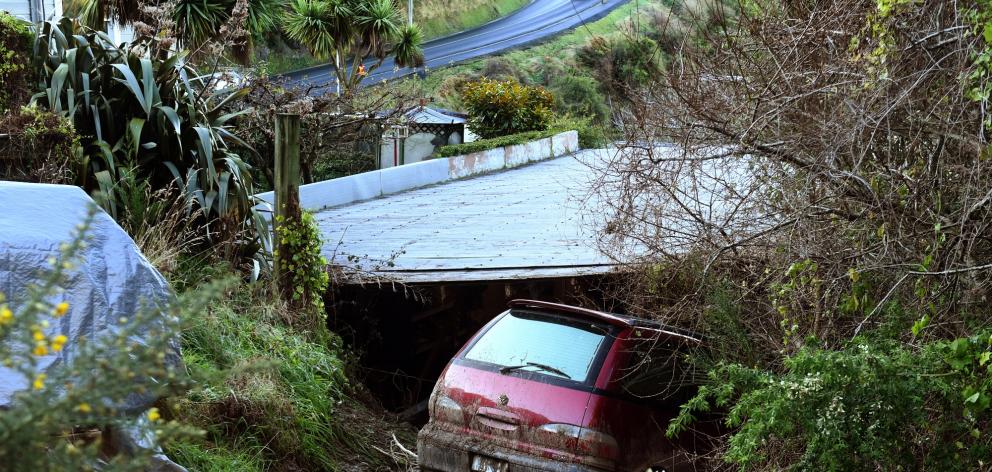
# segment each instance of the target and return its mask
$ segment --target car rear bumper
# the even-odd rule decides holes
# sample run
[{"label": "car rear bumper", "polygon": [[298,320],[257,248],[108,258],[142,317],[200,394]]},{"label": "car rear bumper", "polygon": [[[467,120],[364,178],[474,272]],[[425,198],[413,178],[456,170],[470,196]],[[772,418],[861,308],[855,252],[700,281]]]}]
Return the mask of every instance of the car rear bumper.
[{"label": "car rear bumper", "polygon": [[583,465],[566,463],[535,456],[506,448],[489,445],[482,446],[466,442],[464,436],[440,429],[429,423],[419,432],[417,445],[418,463],[422,471],[463,472],[470,472],[472,457],[477,454],[503,461],[508,464],[507,472],[529,472],[533,471],[556,472],[608,472],[603,469],[587,467]]}]

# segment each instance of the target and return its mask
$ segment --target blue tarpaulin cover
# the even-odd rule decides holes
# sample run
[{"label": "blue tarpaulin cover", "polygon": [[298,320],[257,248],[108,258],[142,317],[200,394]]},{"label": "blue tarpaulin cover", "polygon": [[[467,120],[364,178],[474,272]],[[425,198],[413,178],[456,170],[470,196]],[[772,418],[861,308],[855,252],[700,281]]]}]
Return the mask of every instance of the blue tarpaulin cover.
[{"label": "blue tarpaulin cover", "polygon": [[[112,333],[122,318],[130,318],[146,308],[167,303],[173,295],[168,282],[148,261],[128,234],[106,213],[98,210],[87,234],[87,244],[73,269],[69,271],[56,302],[67,301],[70,311],[64,316],[51,322],[45,335],[65,334],[69,339],[62,351],[43,356],[38,364],[38,372],[50,372],[65,366],[76,352],[76,341],[83,337],[93,341]],[[0,181],[0,204],[4,209],[0,214],[0,292],[4,293],[15,313],[26,296],[26,286],[39,283],[39,275],[50,266],[50,258],[59,258],[61,245],[72,240],[78,231],[77,226],[85,220],[90,208],[96,203],[81,189],[73,186],[4,182]],[[0,366],[0,406],[8,406],[14,393],[26,389],[31,381],[17,371]],[[129,397],[125,405],[117,405],[121,410],[137,418],[144,418],[139,413],[149,408],[156,398],[136,394]],[[130,438],[132,443],[122,446],[143,447],[152,445],[139,422],[132,431],[119,432],[123,439]],[[173,343],[173,348],[166,359],[176,367],[181,362],[177,343]],[[133,341],[144,345],[140,332]]]}]

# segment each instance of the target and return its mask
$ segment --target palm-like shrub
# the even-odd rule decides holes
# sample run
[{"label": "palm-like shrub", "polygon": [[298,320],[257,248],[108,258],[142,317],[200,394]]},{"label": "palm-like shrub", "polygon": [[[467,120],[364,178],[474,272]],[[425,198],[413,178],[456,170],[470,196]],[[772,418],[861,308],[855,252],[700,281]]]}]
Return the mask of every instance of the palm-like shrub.
[{"label": "palm-like shrub", "polygon": [[[173,10],[173,19],[176,23],[179,41],[188,48],[195,48],[210,40],[215,39],[224,23],[230,19],[236,4],[235,0],[178,0]],[[265,34],[276,30],[282,14],[282,4],[277,0],[247,0],[247,17],[245,27],[251,37],[257,38]]]},{"label": "palm-like shrub", "polygon": [[[236,8],[237,0],[177,0],[177,2],[159,5],[172,8],[161,16],[170,17],[175,24],[175,28],[166,28],[158,23],[162,20],[133,0],[65,0],[65,11],[67,16],[78,17],[83,25],[96,29],[103,29],[108,21],[126,25],[141,22],[157,25],[161,28],[169,29],[171,34],[175,34],[181,45],[189,49],[197,49],[207,41],[219,39],[230,41],[231,37],[223,37],[222,28],[231,18]],[[277,29],[282,13],[282,3],[278,0],[247,0],[247,16],[244,26],[248,37],[245,42],[249,45],[253,40]],[[232,58],[241,59],[235,50]]]},{"label": "palm-like shrub", "polygon": [[70,119],[81,137],[78,150],[80,184],[87,189],[100,189],[108,196],[105,206],[115,218],[122,212],[115,190],[121,180],[121,170],[133,168],[156,189],[173,185],[187,197],[191,214],[198,209],[207,238],[214,242],[234,242],[239,255],[255,254],[267,233],[264,219],[253,209],[256,204],[249,166],[229,146],[236,144],[248,148],[229,128],[229,122],[239,114],[227,112],[227,105],[244,94],[243,90],[227,94],[214,94],[179,53],[165,58],[157,52],[156,39],[144,38],[122,48],[117,48],[105,34],[82,26],[75,20],[64,19],[42,25],[36,42],[44,91],[35,96],[36,103]]},{"label": "palm-like shrub", "polygon": [[[284,20],[283,28],[290,38],[306,46],[315,57],[327,60],[334,59],[336,63],[334,69],[338,82],[347,91],[355,89],[367,75],[382,65],[386,58],[392,56],[397,67],[418,67],[423,65],[424,57],[421,47],[422,35],[416,26],[402,26],[402,19],[393,0],[294,0]],[[368,67],[364,66],[364,62],[370,58],[374,60]]]}]

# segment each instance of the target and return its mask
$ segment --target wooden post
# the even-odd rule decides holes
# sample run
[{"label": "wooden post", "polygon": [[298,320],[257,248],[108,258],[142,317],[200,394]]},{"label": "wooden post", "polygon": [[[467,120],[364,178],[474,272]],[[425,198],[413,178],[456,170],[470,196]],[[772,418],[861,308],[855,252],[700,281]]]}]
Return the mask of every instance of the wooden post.
[{"label": "wooden post", "polygon": [[300,115],[280,113],[275,116],[275,170],[274,177],[275,211],[273,217],[273,247],[276,251],[273,263],[273,276],[277,290],[287,301],[291,300],[293,288],[287,283],[290,279],[286,274],[286,265],[282,262],[292,257],[279,235],[277,230],[279,222],[298,221],[301,217],[301,211],[299,197],[300,167]]}]

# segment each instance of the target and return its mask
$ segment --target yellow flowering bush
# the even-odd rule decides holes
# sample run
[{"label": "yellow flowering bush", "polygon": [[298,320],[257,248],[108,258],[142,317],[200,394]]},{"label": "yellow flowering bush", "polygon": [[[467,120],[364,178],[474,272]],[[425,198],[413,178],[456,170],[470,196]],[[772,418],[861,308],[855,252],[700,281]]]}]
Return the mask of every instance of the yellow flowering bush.
[{"label": "yellow flowering bush", "polygon": [[[113,432],[121,432],[138,425],[153,433],[159,442],[196,431],[170,420],[167,413],[154,408],[143,413],[121,409],[135,395],[162,397],[186,386],[188,382],[182,369],[172,368],[165,360],[178,330],[182,312],[202,312],[222,287],[212,286],[173,300],[165,309],[143,309],[131,317],[121,318],[116,326],[98,339],[78,339],[68,353],[68,337],[61,333],[52,334],[48,328],[69,311],[70,305],[60,299],[60,287],[86,243],[87,223],[83,223],[75,240],[63,245],[61,257],[41,276],[41,282],[19,295],[16,304],[7,297],[0,297],[0,364],[24,376],[25,386],[0,413],[0,467],[4,470],[147,470],[157,449],[133,448],[107,443],[118,437]],[[39,368],[44,356],[59,354],[58,360],[42,372]],[[107,450],[127,451],[108,455]]]},{"label": "yellow flowering bush", "polygon": [[465,84],[462,89],[462,101],[468,111],[470,130],[482,138],[492,138],[529,131],[546,130],[553,116],[552,108],[554,101],[553,95],[543,87],[523,85],[515,81],[496,81],[485,78]]}]

